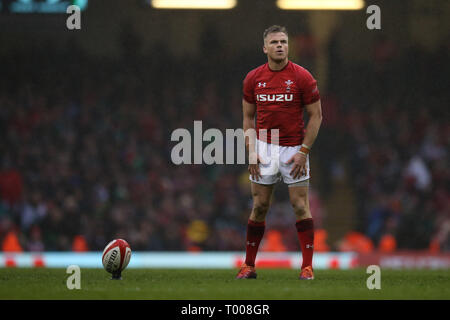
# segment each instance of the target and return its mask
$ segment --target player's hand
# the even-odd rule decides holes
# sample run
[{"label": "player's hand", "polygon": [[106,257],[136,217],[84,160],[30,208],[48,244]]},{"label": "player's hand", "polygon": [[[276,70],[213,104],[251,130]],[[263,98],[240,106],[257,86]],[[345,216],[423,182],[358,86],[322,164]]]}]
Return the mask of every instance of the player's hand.
[{"label": "player's hand", "polygon": [[253,180],[254,180],[258,181],[261,176],[260,170],[259,163],[264,163],[260,160],[262,159],[255,153],[250,153],[249,156],[249,163],[248,170]]},{"label": "player's hand", "polygon": [[290,173],[290,174],[294,179],[298,179],[300,177],[304,175],[306,175],[307,171],[306,166],[306,160],[307,160],[306,156],[297,152],[297,153],[290,158],[287,162],[287,164],[294,163],[293,167]]}]

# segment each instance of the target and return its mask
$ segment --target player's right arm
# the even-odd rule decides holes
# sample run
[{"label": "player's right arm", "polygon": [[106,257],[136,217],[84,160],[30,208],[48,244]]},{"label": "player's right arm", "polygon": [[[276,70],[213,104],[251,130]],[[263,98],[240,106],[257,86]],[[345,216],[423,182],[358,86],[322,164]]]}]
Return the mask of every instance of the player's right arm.
[{"label": "player's right arm", "polygon": [[249,150],[248,148],[250,143],[251,142],[254,144],[255,141],[251,141],[252,139],[253,134],[250,134],[252,131],[255,132],[255,125],[256,105],[252,104],[243,99],[242,103],[243,105],[243,129],[246,136],[245,137],[245,141],[246,149]]},{"label": "player's right arm", "polygon": [[258,180],[260,176],[260,171],[258,163],[259,161],[256,151],[256,134],[255,125],[256,105],[249,103],[244,98],[242,102],[243,108],[243,127],[245,138],[245,142],[247,157],[249,160],[249,164],[248,169],[253,179]]}]

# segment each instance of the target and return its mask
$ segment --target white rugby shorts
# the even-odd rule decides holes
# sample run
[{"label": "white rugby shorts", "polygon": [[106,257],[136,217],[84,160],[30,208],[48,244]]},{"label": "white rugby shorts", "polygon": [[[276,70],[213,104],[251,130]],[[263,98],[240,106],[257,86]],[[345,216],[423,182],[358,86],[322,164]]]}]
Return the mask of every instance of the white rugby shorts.
[{"label": "white rugby shorts", "polygon": [[309,155],[307,155],[306,164],[306,174],[295,179],[290,174],[293,167],[294,163],[287,164],[287,161],[299,151],[301,146],[281,146],[267,143],[256,139],[256,151],[263,163],[259,163],[261,177],[257,180],[252,179],[251,175],[249,175],[250,181],[260,184],[269,185],[275,184],[283,179],[283,182],[289,185],[308,181],[310,177]]}]

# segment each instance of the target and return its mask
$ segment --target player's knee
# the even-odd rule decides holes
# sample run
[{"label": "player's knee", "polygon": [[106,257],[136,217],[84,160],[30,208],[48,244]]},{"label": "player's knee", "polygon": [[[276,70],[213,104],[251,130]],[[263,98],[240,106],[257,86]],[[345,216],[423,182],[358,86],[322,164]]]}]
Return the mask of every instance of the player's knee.
[{"label": "player's knee", "polygon": [[253,213],[256,219],[257,218],[259,220],[263,220],[265,217],[269,208],[270,204],[269,202],[256,202],[258,203],[254,203],[253,209]]},{"label": "player's knee", "polygon": [[292,203],[292,206],[294,210],[294,212],[297,218],[307,218],[309,214],[307,205],[306,204],[304,201],[296,201]]}]

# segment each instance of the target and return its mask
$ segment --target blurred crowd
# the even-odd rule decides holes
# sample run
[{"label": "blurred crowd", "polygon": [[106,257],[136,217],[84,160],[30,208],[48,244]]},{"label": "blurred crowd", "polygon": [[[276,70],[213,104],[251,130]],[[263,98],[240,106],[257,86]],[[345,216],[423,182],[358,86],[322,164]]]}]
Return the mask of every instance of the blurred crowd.
[{"label": "blurred crowd", "polygon": [[[394,42],[381,36],[374,42],[371,65],[357,64],[340,67],[339,56],[329,59],[337,65],[332,70],[331,106],[336,110],[330,114],[332,118],[323,135],[322,148],[336,155],[339,160],[324,167],[328,167],[332,176],[338,166],[343,163],[356,196],[357,222],[354,230],[364,234],[373,246],[388,252],[397,249],[417,249],[437,252],[450,250],[450,201],[449,185],[450,179],[449,160],[450,128],[448,124],[450,97],[445,74],[450,71],[449,54],[449,43],[444,44],[432,53],[420,47],[411,46],[401,51]],[[337,132],[339,144],[332,144]],[[341,82],[335,79],[345,74]]]},{"label": "blurred crowd", "polygon": [[[206,41],[203,53],[210,58],[186,56],[182,58],[171,56],[162,43],[146,54],[138,54],[132,36],[127,36],[120,59],[89,56],[76,45],[30,44],[30,52],[20,51],[1,57],[0,88],[0,241],[3,250],[43,251],[78,250],[100,251],[113,238],[125,238],[134,250],[244,250],[246,224],[252,204],[246,165],[173,165],[170,159],[172,146],[171,133],[178,128],[193,129],[193,120],[203,120],[203,131],[209,128],[242,128],[241,91],[242,79],[249,70],[264,62],[264,56],[245,53],[230,58]],[[385,38],[375,43],[372,64],[346,63],[330,45],[329,89],[322,97],[324,120],[314,151],[320,170],[320,180],[312,183],[310,200],[317,230],[324,229],[325,203],[334,191],[333,180],[343,169],[354,192],[356,205],[355,230],[369,239],[375,247],[389,235],[396,241],[395,249],[424,249],[436,252],[450,250],[449,176],[448,159],[449,141],[448,108],[450,104],[446,78],[449,70],[448,47],[431,54],[417,48],[401,52]],[[280,250],[298,250],[294,216],[287,197],[286,187],[279,185],[267,219],[269,243],[262,243],[268,251],[273,245]],[[337,244],[329,243],[329,250],[341,250]],[[314,75],[313,64],[308,67]]]}]

